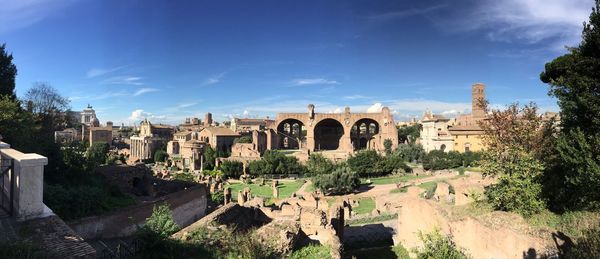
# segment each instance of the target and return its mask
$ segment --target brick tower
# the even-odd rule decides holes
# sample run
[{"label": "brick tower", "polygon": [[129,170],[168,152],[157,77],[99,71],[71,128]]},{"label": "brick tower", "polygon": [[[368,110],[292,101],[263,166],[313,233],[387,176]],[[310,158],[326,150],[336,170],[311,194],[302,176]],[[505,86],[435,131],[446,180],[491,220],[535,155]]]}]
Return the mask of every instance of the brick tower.
[{"label": "brick tower", "polygon": [[480,102],[481,100],[485,100],[485,85],[482,83],[477,83],[472,86],[472,117],[475,118],[481,118],[485,117],[485,113],[484,108],[480,106]]}]

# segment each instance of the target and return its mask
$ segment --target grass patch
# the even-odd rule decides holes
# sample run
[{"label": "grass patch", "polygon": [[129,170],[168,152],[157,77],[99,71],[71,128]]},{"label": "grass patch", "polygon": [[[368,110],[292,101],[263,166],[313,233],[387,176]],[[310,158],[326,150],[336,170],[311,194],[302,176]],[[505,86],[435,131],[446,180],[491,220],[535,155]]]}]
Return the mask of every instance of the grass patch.
[{"label": "grass patch", "polygon": [[357,226],[371,224],[377,223],[390,220],[397,219],[399,214],[395,213],[389,214],[385,213],[387,214],[382,214],[377,216],[365,218],[353,219],[349,219],[345,221],[345,223],[351,226]]},{"label": "grass patch", "polygon": [[365,197],[367,198],[360,198],[358,201],[358,206],[357,206],[352,210],[357,214],[364,214],[371,213],[375,208],[375,201],[374,199],[370,197]]},{"label": "grass patch", "polygon": [[406,187],[396,188],[391,190],[390,193],[390,194],[397,193],[406,193],[408,189],[408,186],[404,186]]},{"label": "grass patch", "polygon": [[438,181],[430,181],[432,182],[427,182],[419,184],[418,186],[421,188],[425,189],[422,196],[427,199],[431,199],[434,195],[436,190]]},{"label": "grass patch", "polygon": [[477,217],[477,216],[493,212],[494,208],[488,203],[484,199],[484,201],[473,202],[471,203],[458,206],[452,206],[452,219],[458,219],[463,218],[467,216]]},{"label": "grass patch", "polygon": [[428,177],[428,175],[422,175],[404,174],[406,175],[392,176],[383,177],[371,178],[362,178],[361,181],[362,184],[369,184],[367,180],[370,180],[370,184],[374,185],[393,184],[414,180],[422,178]]},{"label": "grass patch", "polygon": [[316,189],[313,183],[311,181],[310,185],[309,183],[305,189],[305,192],[311,193],[315,191]]},{"label": "grass patch", "polygon": [[[253,197],[272,198],[273,196],[273,192],[270,181],[265,181],[264,185],[253,184],[235,183],[229,184],[227,187],[231,188],[232,194],[232,199],[237,201],[237,195],[238,191],[241,191],[247,187],[251,188],[251,193]],[[291,196],[291,194],[299,190],[300,187],[304,184],[304,180],[299,180],[295,181],[280,181],[278,186],[279,194],[279,198],[287,198]]]},{"label": "grass patch", "polygon": [[321,245],[311,245],[300,248],[300,249],[295,251],[290,255],[289,259],[326,259],[331,258],[330,251],[329,247]]},{"label": "grass patch", "polygon": [[530,217],[526,218],[528,224],[538,227],[548,227],[564,233],[571,238],[577,238],[582,236],[584,230],[597,225],[600,223],[600,213],[598,212],[577,211],[573,212],[566,212],[562,214],[556,214],[547,210],[540,213],[533,215]]}]

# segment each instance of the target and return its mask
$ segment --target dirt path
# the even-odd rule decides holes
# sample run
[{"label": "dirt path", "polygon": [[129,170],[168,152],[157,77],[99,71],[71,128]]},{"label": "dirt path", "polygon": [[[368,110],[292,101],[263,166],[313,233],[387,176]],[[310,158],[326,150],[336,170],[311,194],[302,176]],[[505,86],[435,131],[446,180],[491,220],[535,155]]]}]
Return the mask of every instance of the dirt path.
[{"label": "dirt path", "polygon": [[306,191],[304,190],[311,184],[313,183],[309,180],[307,180],[296,192],[297,195],[303,196],[307,195]]}]

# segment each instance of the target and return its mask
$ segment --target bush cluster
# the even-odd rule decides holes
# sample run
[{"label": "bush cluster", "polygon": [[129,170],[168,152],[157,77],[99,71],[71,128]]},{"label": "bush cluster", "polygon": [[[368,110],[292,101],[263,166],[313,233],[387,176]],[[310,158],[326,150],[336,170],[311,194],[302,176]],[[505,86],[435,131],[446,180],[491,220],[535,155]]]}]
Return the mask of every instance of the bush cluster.
[{"label": "bush cluster", "polygon": [[223,174],[224,177],[231,178],[239,178],[243,173],[243,166],[242,162],[225,160],[219,165],[219,169]]},{"label": "bush cluster", "polygon": [[357,174],[348,167],[347,166],[343,166],[335,169],[332,173],[328,174],[323,174],[315,176],[312,181],[316,189],[318,189],[325,194],[330,195],[347,194],[352,192],[360,186],[360,180]]},{"label": "bush cluster", "polygon": [[410,172],[411,168],[406,165],[401,157],[396,155],[382,156],[375,151],[371,150],[364,150],[358,152],[349,158],[346,162],[350,169],[362,177],[375,177],[388,175],[392,173],[403,173]]},{"label": "bush cluster", "polygon": [[248,168],[251,174],[260,176],[268,174],[279,174],[277,175],[294,174],[303,175],[306,171],[306,167],[299,163],[297,158],[293,157],[287,156],[279,152],[271,150],[267,150],[264,154],[262,159],[250,162]]},{"label": "bush cluster", "polygon": [[446,152],[439,150],[432,150],[422,158],[423,168],[426,170],[439,170],[473,166],[477,166],[478,162],[481,158],[481,152],[470,152],[460,153],[456,151],[452,151]]}]

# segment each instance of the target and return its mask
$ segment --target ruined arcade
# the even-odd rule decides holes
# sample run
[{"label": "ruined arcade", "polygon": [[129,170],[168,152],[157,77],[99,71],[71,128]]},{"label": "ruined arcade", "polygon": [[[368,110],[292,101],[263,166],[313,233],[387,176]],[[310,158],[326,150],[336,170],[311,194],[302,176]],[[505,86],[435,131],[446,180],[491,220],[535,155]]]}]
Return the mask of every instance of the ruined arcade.
[{"label": "ruined arcade", "polygon": [[276,119],[271,128],[275,133],[275,137],[270,137],[270,149],[286,149],[308,151],[334,151],[348,153],[363,149],[368,149],[380,151],[384,151],[384,140],[389,139],[392,144],[392,149],[396,149],[398,141],[397,130],[391,113],[388,107],[383,107],[379,113],[351,113],[350,108],[346,107],[343,113],[315,113],[315,105],[309,104],[306,113],[278,113]]}]

